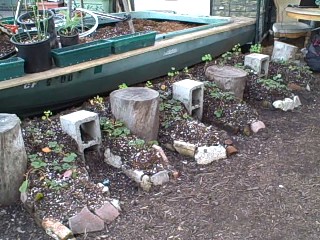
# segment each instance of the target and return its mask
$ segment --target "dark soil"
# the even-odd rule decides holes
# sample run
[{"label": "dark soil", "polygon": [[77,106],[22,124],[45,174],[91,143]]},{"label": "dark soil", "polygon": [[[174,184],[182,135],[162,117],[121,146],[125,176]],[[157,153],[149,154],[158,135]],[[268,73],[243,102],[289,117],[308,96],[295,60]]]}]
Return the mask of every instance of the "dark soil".
[{"label": "dark soil", "polygon": [[14,51],[14,46],[15,45],[11,44],[9,36],[5,34],[0,32],[0,60],[10,56]]},{"label": "dark soil", "polygon": [[[28,200],[33,200],[40,191],[45,198],[35,201],[35,207],[40,211],[40,217],[53,216],[67,225],[67,219],[84,205],[94,208],[105,197],[97,188],[97,184],[109,179],[110,197],[120,199],[122,211],[120,217],[106,227],[105,231],[77,236],[77,239],[224,239],[260,239],[317,240],[320,234],[319,169],[320,129],[319,125],[320,111],[320,76],[293,64],[270,63],[269,78],[280,74],[284,85],[291,87],[270,89],[257,81],[257,76],[253,73],[249,73],[244,102],[234,99],[217,99],[212,92],[218,91],[214,85],[206,83],[204,114],[204,125],[196,121],[192,121],[181,104],[171,100],[171,84],[180,79],[190,78],[207,82],[204,72],[206,65],[200,64],[181,72],[173,77],[164,77],[153,80],[152,88],[159,91],[165,104],[160,114],[161,124],[159,135],[159,142],[166,154],[173,169],[179,173],[179,177],[160,187],[154,188],[148,193],[141,190],[119,170],[109,167],[95,151],[86,151],[86,162],[81,161],[78,157],[71,165],[76,175],[67,180],[63,179],[63,170],[54,170],[53,161],[76,151],[76,146],[67,135],[62,132],[59,122],[59,116],[77,109],[72,109],[58,113],[44,120],[40,118],[26,119],[22,122],[23,133],[28,154],[38,154],[48,164],[45,170],[30,175],[31,187]],[[123,156],[125,162],[131,167],[142,169],[148,174],[166,167],[148,145],[140,147],[128,143],[138,138],[134,135],[110,136],[110,132],[103,131],[103,149],[109,147],[114,153]],[[198,166],[193,159],[184,157],[168,149],[164,146],[179,138],[199,145],[223,143],[230,138],[240,153],[205,166]],[[0,239],[48,239],[44,232],[31,221],[29,215],[18,205],[1,209]],[[299,95],[303,105],[293,111],[285,112],[272,108],[271,102],[294,94]],[[90,99],[79,108],[94,111],[114,122],[110,110],[108,96],[104,96],[102,106],[97,99]],[[246,132],[248,124],[254,119],[258,119],[266,123],[266,129],[260,131],[256,134]],[[229,59],[219,58],[215,61],[228,65],[243,62],[244,55],[232,53]],[[54,186],[44,180],[57,180],[58,186]],[[222,108],[222,115],[218,117],[215,111]],[[90,178],[88,182],[84,177],[88,171]],[[312,88],[310,92],[305,89],[308,84]],[[49,147],[51,152],[44,151],[44,147]],[[133,158],[137,153],[141,153],[141,157]]]}]

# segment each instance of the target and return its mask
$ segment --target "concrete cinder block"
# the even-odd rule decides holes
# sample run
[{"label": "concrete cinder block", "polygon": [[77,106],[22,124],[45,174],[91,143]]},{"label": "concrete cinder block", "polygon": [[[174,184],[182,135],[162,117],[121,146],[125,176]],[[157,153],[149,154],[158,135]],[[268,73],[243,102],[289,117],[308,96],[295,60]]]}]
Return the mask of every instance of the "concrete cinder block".
[{"label": "concrete cinder block", "polygon": [[83,154],[84,150],[90,147],[95,146],[99,147],[101,144],[101,133],[98,114],[88,111],[80,110],[60,117],[60,121],[62,130],[72,137],[77,143],[79,152]]},{"label": "concrete cinder block", "polygon": [[204,83],[189,79],[185,79],[177,82],[173,84],[173,98],[182,102],[185,106],[189,114],[201,121],[202,118],[203,112],[204,84]]},{"label": "concrete cinder block", "polygon": [[254,70],[257,74],[257,75],[261,77],[263,76],[267,76],[268,74],[269,63],[270,59],[269,55],[262,54],[256,53],[251,53],[253,54],[246,55],[244,65],[249,67]]}]

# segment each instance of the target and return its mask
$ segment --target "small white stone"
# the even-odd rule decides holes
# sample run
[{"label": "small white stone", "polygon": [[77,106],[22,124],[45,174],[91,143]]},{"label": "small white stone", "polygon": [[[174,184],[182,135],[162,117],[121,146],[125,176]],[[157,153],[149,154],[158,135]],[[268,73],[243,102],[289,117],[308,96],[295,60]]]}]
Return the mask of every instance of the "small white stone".
[{"label": "small white stone", "polygon": [[306,90],[309,91],[311,91],[310,85],[308,83],[306,86]]},{"label": "small white stone", "polygon": [[279,188],[284,188],[284,186],[283,185],[279,185]]},{"label": "small white stone", "polygon": [[97,183],[97,186],[101,188],[104,188],[104,185],[101,183]]},{"label": "small white stone", "polygon": [[104,192],[102,193],[109,192],[109,187],[105,186],[102,188],[102,192]]},{"label": "small white stone", "polygon": [[298,107],[302,105],[300,100],[298,96],[295,96],[293,97],[294,107]]}]

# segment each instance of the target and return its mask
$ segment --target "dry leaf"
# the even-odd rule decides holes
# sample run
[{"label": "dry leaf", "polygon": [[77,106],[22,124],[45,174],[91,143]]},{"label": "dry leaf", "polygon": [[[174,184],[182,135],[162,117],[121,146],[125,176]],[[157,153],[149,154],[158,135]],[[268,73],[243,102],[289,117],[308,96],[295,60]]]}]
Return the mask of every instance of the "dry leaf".
[{"label": "dry leaf", "polygon": [[42,152],[46,153],[50,153],[51,151],[52,150],[48,147],[44,147],[46,148],[42,148]]}]

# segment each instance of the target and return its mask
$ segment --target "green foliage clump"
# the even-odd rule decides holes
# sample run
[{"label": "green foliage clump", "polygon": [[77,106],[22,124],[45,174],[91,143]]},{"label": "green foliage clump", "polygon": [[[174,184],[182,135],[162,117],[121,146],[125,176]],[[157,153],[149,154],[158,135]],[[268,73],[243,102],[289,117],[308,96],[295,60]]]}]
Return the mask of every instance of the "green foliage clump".
[{"label": "green foliage clump", "polygon": [[250,53],[261,53],[262,51],[262,45],[258,43],[258,44],[251,45],[249,52],[250,50]]},{"label": "green foliage clump", "polygon": [[128,88],[127,84],[125,83],[123,83],[119,85],[118,88],[120,89],[124,89]]},{"label": "green foliage clump", "polygon": [[129,135],[130,134],[130,130],[126,127],[123,121],[113,120],[111,120],[105,117],[102,117],[100,120],[100,126],[102,130],[108,134],[108,136],[117,138],[118,137],[124,137]]},{"label": "green foliage clump", "polygon": [[261,84],[263,86],[268,90],[286,90],[287,88],[287,87],[283,82],[282,75],[280,74],[277,75],[272,77],[273,78],[262,79],[258,79],[257,82]]}]

